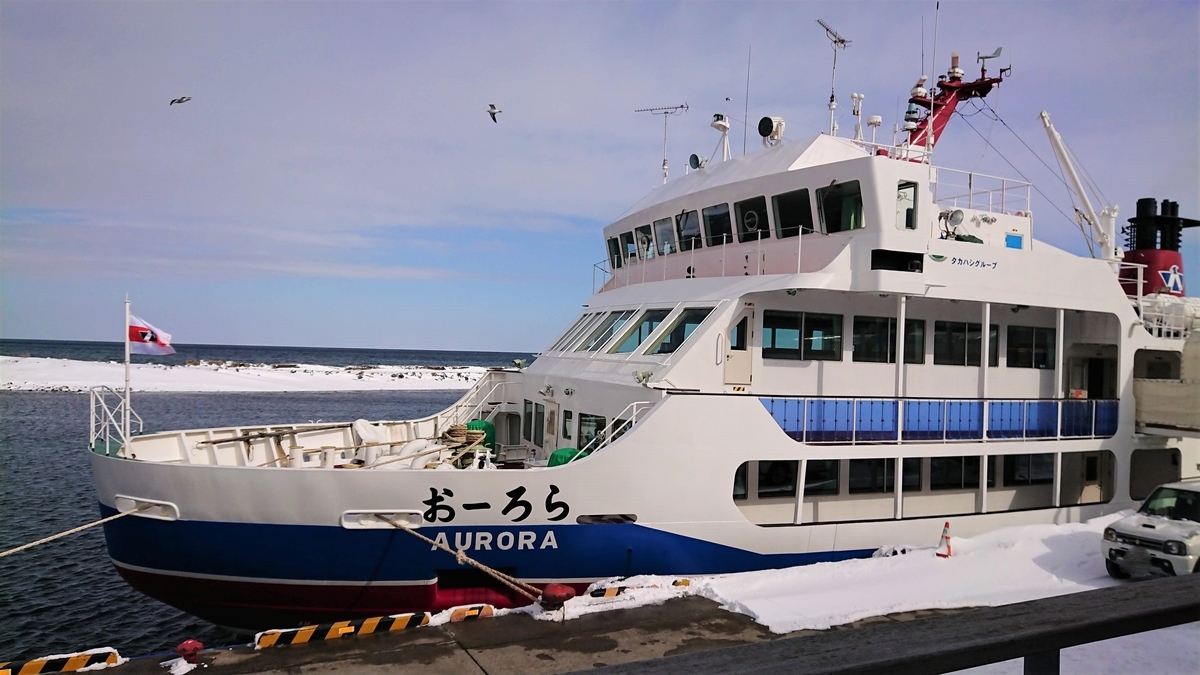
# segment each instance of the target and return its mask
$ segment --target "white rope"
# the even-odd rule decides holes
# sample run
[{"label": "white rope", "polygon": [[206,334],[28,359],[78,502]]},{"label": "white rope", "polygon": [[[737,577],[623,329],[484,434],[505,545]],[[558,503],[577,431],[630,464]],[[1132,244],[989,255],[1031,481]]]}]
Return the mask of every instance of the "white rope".
[{"label": "white rope", "polygon": [[136,509],[100,519],[91,523],[68,530],[0,553],[1,558],[71,535],[96,526],[151,508],[155,504],[147,504]]}]

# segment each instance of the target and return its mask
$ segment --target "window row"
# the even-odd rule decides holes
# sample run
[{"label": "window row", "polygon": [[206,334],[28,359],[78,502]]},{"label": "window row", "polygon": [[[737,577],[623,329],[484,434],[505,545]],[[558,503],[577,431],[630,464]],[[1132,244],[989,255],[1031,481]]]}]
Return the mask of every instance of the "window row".
[{"label": "window row", "polygon": [[[842,360],[843,316],[834,314],[766,310],[763,314],[762,358],[802,360]],[[982,352],[982,329],[980,323],[934,321],[933,362],[937,365],[979,366]],[[896,363],[896,319],[885,317],[854,316],[851,351],[853,362]],[[1055,362],[1055,328],[1008,326],[1007,333],[1007,367],[1053,369]],[[925,362],[926,321],[919,319],[905,319],[904,363],[921,364]],[[999,326],[993,323],[989,328],[989,367],[999,367]]]},{"label": "window row", "polygon": [[673,310],[669,308],[647,309],[638,314],[636,310],[603,311],[583,314],[547,351],[570,351],[595,354],[606,347],[609,354],[627,354],[636,352],[646,355],[670,354],[678,350],[714,309],[713,307],[684,308],[667,327],[660,332],[660,328]]},{"label": "window row", "polygon": [[[771,237],[773,217],[775,237],[781,239],[815,231],[810,190],[805,188],[771,196],[769,210],[767,196],[759,196],[730,204],[720,203],[697,210],[683,210],[673,217],[663,218],[608,239],[607,243],[611,270],[679,252],[734,243],[745,243]],[[863,205],[859,180],[831,184],[816,190],[817,213],[823,233],[833,233],[864,228]],[[898,191],[897,219],[915,226],[916,183],[902,182]]]},{"label": "window row", "polygon": [[[997,488],[997,463],[1001,463],[1002,487],[1053,484],[1054,457],[1052,453],[993,456],[988,457],[987,488]],[[957,456],[929,458],[929,491],[977,489],[980,483],[980,456]],[[895,458],[848,459],[848,494],[893,493],[895,480]],[[757,499],[796,497],[800,462],[795,460],[756,461],[757,468]],[[840,460],[808,460],[805,469],[804,496],[828,496],[842,494]],[[923,492],[922,458],[904,458],[902,466],[902,493]],[[744,462],[739,467],[734,478],[733,499],[742,501],[748,497],[748,478],[752,462]]]}]

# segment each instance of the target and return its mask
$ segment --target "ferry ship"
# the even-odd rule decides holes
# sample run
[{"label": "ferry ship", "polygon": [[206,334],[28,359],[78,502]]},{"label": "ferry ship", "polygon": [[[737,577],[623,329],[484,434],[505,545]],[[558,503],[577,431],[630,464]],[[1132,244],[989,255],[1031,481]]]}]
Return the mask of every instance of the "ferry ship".
[{"label": "ferry ship", "polygon": [[[557,582],[582,589],[596,580],[638,574],[703,575],[775,568],[869,556],[888,547],[935,545],[946,520],[964,537],[1013,524],[1073,522],[1131,506],[1159,483],[1200,476],[1200,302],[1184,295],[1180,232],[1199,223],[1179,216],[1175,202],[1141,199],[1119,246],[1115,206],[1095,213],[1081,187],[1084,220],[1101,248],[1093,258],[1076,255],[1034,238],[1029,183],[933,166],[930,153],[958,104],[989,95],[1007,74],[967,81],[955,55],[950,70],[927,91],[924,77],[912,90],[902,140],[886,144],[828,133],[795,140],[785,138],[783,119],[762,119],[763,150],[709,164],[693,159],[694,171],[654,190],[605,229],[601,286],[532,364],[491,370],[452,407],[426,418],[123,433],[115,392],[95,391],[89,451],[102,515],[131,514],[104,525],[109,555],[120,574],[141,592],[220,625],[259,629],[487,602],[500,607],[528,604],[526,599],[435,545],[442,544],[536,588]],[[1076,186],[1076,173],[1047,116],[1042,115],[1053,146]],[[717,114],[712,126],[727,134],[729,120]]]}]

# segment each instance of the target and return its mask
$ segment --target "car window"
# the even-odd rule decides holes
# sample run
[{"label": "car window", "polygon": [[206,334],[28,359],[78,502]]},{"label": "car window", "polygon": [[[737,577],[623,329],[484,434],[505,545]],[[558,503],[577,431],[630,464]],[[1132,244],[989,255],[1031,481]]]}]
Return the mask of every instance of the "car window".
[{"label": "car window", "polygon": [[1171,519],[1182,519],[1200,523],[1200,493],[1165,487],[1160,487],[1149,497],[1139,510],[1139,512],[1147,515],[1162,516]]}]

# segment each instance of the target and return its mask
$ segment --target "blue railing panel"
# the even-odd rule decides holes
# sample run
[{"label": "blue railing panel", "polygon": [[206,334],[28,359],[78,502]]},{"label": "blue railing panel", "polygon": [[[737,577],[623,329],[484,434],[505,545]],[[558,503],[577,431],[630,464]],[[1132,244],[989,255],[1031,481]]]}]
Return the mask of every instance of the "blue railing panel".
[{"label": "blue railing panel", "polygon": [[1025,438],[1051,438],[1057,436],[1059,416],[1057,401],[1025,401]]},{"label": "blue railing panel", "polygon": [[760,401],[772,416],[780,427],[788,436],[797,441],[804,441],[804,399],[771,397],[769,398],[760,398]]},{"label": "blue railing panel", "polygon": [[856,425],[854,432],[856,441],[868,442],[873,441],[877,442],[896,441],[898,436],[897,419],[898,401],[894,399],[869,399],[858,401]]},{"label": "blue railing panel", "polygon": [[979,400],[946,400],[946,440],[960,440],[983,439],[983,426],[982,422],[983,410],[983,402]]},{"label": "blue railing panel", "polygon": [[809,399],[807,403],[808,415],[807,413],[805,438],[807,442],[849,442],[853,440],[854,422],[854,399]]},{"label": "blue railing panel", "polygon": [[998,400],[988,402],[988,438],[1022,438],[1024,434],[1025,419],[1024,414],[1024,401]]},{"label": "blue railing panel", "polygon": [[906,400],[904,407],[904,426],[902,436],[903,440],[944,440],[945,400]]},{"label": "blue railing panel", "polygon": [[1119,410],[1118,401],[1112,400],[1095,401],[1095,426],[1094,435],[1100,437],[1112,437],[1116,432],[1119,421]]},{"label": "blue railing panel", "polygon": [[1094,401],[1088,400],[1063,400],[1062,406],[1060,434],[1064,437],[1088,437],[1093,435],[1094,425]]}]

